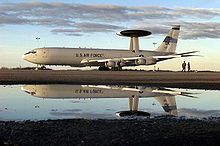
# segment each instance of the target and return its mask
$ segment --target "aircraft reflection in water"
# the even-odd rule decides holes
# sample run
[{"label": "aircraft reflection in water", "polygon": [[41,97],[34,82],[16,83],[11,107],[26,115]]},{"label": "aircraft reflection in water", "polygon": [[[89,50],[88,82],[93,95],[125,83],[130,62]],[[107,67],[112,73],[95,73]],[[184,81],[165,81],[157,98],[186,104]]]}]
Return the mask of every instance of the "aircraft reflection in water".
[{"label": "aircraft reflection in water", "polygon": [[146,112],[140,111],[138,111],[138,108],[139,98],[152,97],[154,97],[161,105],[166,113],[177,116],[177,109],[175,97],[176,95],[180,95],[190,97],[194,97],[190,95],[192,93],[185,92],[181,92],[169,89],[163,88],[152,87],[138,86],[117,86],[95,85],[62,85],[58,84],[56,85],[26,85],[20,88],[24,91],[32,95],[32,96],[51,99],[65,99],[70,98],[68,99],[75,98],[83,99],[90,98],[129,98],[129,111],[125,111],[117,112],[116,115],[121,116],[133,116],[131,115],[140,116],[150,116],[150,114]]}]

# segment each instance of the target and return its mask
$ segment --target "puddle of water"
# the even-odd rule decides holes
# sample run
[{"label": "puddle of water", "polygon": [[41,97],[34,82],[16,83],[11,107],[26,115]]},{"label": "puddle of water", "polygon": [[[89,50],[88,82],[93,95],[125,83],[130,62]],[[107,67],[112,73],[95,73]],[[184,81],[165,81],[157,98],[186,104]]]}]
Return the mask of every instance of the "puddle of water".
[{"label": "puddle of water", "polygon": [[0,120],[34,120],[57,119],[82,118],[91,119],[112,119],[124,117],[137,116],[151,117],[165,115],[180,116],[184,116],[187,118],[197,118],[220,117],[220,91],[206,90],[191,90],[187,89],[147,87],[148,86],[125,86],[91,85],[20,85],[8,86],[0,85]]}]

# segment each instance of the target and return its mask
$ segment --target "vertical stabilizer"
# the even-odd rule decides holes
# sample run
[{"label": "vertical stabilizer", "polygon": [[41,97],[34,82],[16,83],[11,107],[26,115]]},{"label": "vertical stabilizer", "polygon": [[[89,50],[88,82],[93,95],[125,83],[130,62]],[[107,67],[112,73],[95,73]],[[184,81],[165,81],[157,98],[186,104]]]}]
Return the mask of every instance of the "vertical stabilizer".
[{"label": "vertical stabilizer", "polygon": [[164,40],[161,44],[155,51],[164,52],[169,52],[174,53],[176,52],[177,42],[180,30],[180,25],[173,25],[171,30],[170,30],[168,34]]},{"label": "vertical stabilizer", "polygon": [[160,103],[163,108],[165,112],[170,113],[168,114],[173,115],[177,116],[177,114],[178,116],[176,103],[175,96],[163,96],[161,97],[155,97],[156,100]]}]

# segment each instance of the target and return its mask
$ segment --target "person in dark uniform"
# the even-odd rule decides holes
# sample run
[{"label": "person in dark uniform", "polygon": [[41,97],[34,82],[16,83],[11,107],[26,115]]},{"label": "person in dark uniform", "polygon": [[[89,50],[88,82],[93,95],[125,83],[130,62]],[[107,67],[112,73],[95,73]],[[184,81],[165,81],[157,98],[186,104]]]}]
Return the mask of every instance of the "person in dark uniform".
[{"label": "person in dark uniform", "polygon": [[191,68],[190,67],[190,62],[187,63],[188,72],[190,72]]},{"label": "person in dark uniform", "polygon": [[185,60],[182,64],[182,72],[185,72],[186,70],[186,64]]}]

